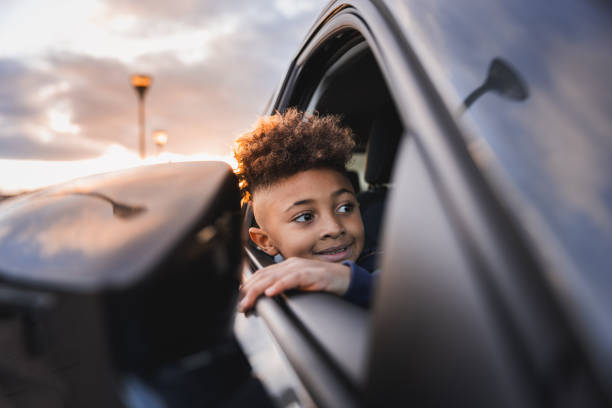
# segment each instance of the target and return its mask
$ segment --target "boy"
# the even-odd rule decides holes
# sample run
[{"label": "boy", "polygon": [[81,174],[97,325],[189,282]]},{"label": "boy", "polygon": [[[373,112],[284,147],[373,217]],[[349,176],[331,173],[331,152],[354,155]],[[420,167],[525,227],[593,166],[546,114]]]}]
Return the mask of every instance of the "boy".
[{"label": "boy", "polygon": [[340,126],[338,117],[331,116],[305,115],[294,109],[260,119],[255,130],[240,137],[235,141],[234,154],[238,162],[237,172],[245,200],[251,200],[257,226],[249,229],[250,238],[264,252],[281,261],[258,271],[242,285],[239,310],[244,312],[251,308],[259,295],[274,296],[286,290],[324,291],[336,294],[354,303],[368,306],[373,277],[366,269],[357,264],[364,249],[364,230],[354,189],[346,175],[346,164],[350,158],[354,145],[352,131]]}]

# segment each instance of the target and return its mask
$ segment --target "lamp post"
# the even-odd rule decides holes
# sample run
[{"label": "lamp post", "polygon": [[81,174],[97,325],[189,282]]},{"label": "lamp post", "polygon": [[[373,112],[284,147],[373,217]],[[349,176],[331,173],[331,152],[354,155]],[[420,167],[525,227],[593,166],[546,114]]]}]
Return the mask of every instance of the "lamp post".
[{"label": "lamp post", "polygon": [[153,134],[153,140],[156,145],[158,149],[158,155],[160,154],[164,146],[167,142],[168,138],[168,133],[164,130],[155,130]]},{"label": "lamp post", "polygon": [[146,75],[137,74],[131,76],[131,82],[137,93],[139,98],[139,111],[138,115],[139,119],[139,144],[140,158],[144,159],[146,155],[145,138],[145,121],[144,102],[144,98],[145,94],[151,83],[152,79],[150,76]]}]

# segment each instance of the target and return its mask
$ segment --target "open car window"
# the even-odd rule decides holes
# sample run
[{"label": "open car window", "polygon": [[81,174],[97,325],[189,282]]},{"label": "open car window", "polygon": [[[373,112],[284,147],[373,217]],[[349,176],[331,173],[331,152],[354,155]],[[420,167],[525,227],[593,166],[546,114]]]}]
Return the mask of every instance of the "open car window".
[{"label": "open car window", "polygon": [[[289,86],[279,95],[276,106],[267,114],[293,107],[311,113],[340,115],[342,124],[353,129],[356,140],[355,152],[348,168],[353,175],[366,230],[366,245],[377,247],[384,215],[385,198],[392,179],[393,156],[399,145],[404,129],[380,67],[370,46],[356,29],[349,29],[328,35],[321,45],[307,52],[304,60],[296,64]],[[307,293],[289,292],[275,299],[259,299],[255,312],[266,321],[266,325],[289,360],[309,389],[319,389],[318,395],[328,395],[331,399],[322,405],[337,406],[352,401],[353,395],[340,390],[351,384],[361,387],[365,382],[365,374],[370,322],[368,310],[326,293]],[[245,249],[249,266],[245,271],[247,275],[274,262],[273,258],[259,250],[249,239]],[[249,205],[245,208],[244,229],[256,224],[251,209]],[[324,389],[336,389],[331,394]]]},{"label": "open car window", "polygon": [[[308,113],[331,114],[339,116],[343,125],[352,129],[355,135],[356,147],[351,160],[347,166],[359,200],[366,230],[367,247],[377,246],[381,228],[387,191],[390,185],[395,153],[398,148],[404,129],[383,74],[370,47],[366,41],[355,29],[341,31],[327,40],[326,44],[319,47],[313,53],[305,64],[297,70],[297,77],[290,92],[284,95],[285,104],[274,108],[282,111],[290,107],[295,107]],[[255,254],[265,266],[272,258],[259,254]],[[254,227],[255,221],[249,212],[248,224]],[[256,249],[252,241],[249,246]]]},{"label": "open car window", "polygon": [[[290,67],[266,115],[293,107],[310,112],[338,114],[356,134],[357,148],[352,165],[360,191],[370,193],[379,205],[367,234],[383,252],[379,284],[374,293],[374,306],[368,311],[325,293],[288,293],[276,299],[260,299],[256,309],[313,399],[320,406],[354,406],[364,399],[366,406],[405,406],[466,401],[475,406],[541,406],[553,401],[592,401],[601,386],[610,387],[609,320],[605,310],[606,274],[598,274],[594,297],[585,284],[610,253],[596,250],[609,245],[609,241],[590,233],[595,245],[582,234],[593,226],[573,209],[575,203],[601,203],[601,189],[594,195],[549,195],[556,182],[562,181],[559,192],[601,181],[595,159],[585,163],[584,179],[576,176],[575,167],[565,165],[601,142],[589,143],[582,130],[596,129],[584,123],[599,123],[596,139],[610,122],[591,114],[606,106],[599,90],[602,77],[589,67],[607,67],[606,63],[571,65],[572,47],[551,46],[551,39],[563,38],[568,24],[546,26],[526,21],[520,12],[491,3],[489,10],[505,9],[509,28],[533,39],[518,46],[496,21],[483,21],[480,13],[454,15],[445,8],[425,6],[426,2],[390,2],[354,1],[331,3],[319,18]],[[473,47],[465,53],[465,38],[493,40],[496,36],[499,47]],[[554,74],[591,86],[559,87]],[[256,249],[248,248],[250,274],[260,266]],[[593,17],[586,25],[578,18],[572,35],[597,21]],[[549,128],[553,122],[573,121],[582,117],[580,124]],[[547,177],[543,163],[564,168]],[[599,10],[589,3],[577,17]],[[559,141],[580,142],[575,152]],[[580,55],[589,55],[588,49],[576,41]],[[562,222],[549,231],[546,221]],[[575,266],[586,268],[584,274],[575,273]],[[539,35],[544,26],[552,35]]]}]

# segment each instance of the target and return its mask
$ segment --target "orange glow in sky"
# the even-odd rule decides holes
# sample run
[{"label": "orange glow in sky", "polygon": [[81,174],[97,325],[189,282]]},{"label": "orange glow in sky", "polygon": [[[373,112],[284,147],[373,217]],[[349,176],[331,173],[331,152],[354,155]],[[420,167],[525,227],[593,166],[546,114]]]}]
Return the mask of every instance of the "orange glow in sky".
[{"label": "orange glow in sky", "polygon": [[[232,140],[249,129],[256,121],[289,64],[306,32],[327,0],[233,0],[229,2],[214,0],[150,0],[141,2],[128,0],[5,0],[0,15],[0,38],[8,39],[0,48],[0,194],[9,194],[38,188],[83,176],[162,161],[204,160],[215,159],[232,162],[230,148]],[[140,73],[152,75],[152,83],[145,96],[145,133],[147,160],[138,159],[138,98],[129,78]],[[157,148],[153,139],[153,129],[167,130],[167,143]]]},{"label": "orange glow in sky", "polygon": [[231,155],[221,156],[210,155],[205,153],[189,155],[184,155],[166,152],[141,160],[136,153],[119,146],[115,145],[108,148],[102,156],[90,159],[67,161],[21,160],[12,160],[0,159],[0,193],[7,194],[17,194],[60,183],[80,177],[113,171],[132,167],[163,163],[190,161],[203,161],[212,160],[228,162],[232,168],[236,168],[236,161]]}]

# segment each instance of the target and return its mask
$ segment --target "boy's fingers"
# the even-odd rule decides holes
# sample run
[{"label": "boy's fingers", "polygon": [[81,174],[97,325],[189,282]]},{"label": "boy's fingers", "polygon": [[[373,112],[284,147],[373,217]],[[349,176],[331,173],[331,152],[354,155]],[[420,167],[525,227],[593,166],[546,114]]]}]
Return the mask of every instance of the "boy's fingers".
[{"label": "boy's fingers", "polygon": [[257,298],[264,293],[265,289],[273,285],[275,281],[279,280],[282,275],[282,271],[275,270],[278,269],[270,267],[259,271],[243,284],[240,293],[241,300],[238,306],[239,312],[244,312],[253,307]]},{"label": "boy's fingers", "polygon": [[263,273],[259,276],[256,275],[262,272],[257,272],[249,282],[245,284],[241,290],[242,292],[247,293],[251,292],[262,293],[264,290],[282,277],[282,274],[278,273],[274,273],[274,270],[267,273]]},{"label": "boy's fingers", "polygon": [[287,290],[296,288],[309,291],[316,290],[322,290],[325,286],[328,279],[310,265],[304,264],[304,260],[297,258],[291,258],[281,263],[272,265],[260,270],[243,283],[241,289],[242,300],[239,307],[248,308],[252,307],[259,296],[263,294],[267,296],[275,296]]},{"label": "boy's fingers", "polygon": [[265,289],[265,295],[269,297],[275,296],[285,291],[290,289],[299,288],[299,282],[297,282],[293,279],[289,280],[290,279],[284,279],[277,282]]},{"label": "boy's fingers", "polygon": [[238,305],[239,312],[245,312],[253,307],[257,299],[263,292],[263,290],[254,291],[256,290],[252,290],[245,292]]},{"label": "boy's fingers", "polygon": [[276,265],[272,265],[259,270],[255,273],[249,278],[242,283],[241,289],[247,289],[261,281],[261,280],[268,279],[280,273],[279,269],[283,269],[277,267],[281,264]]},{"label": "boy's fingers", "polygon": [[242,298],[238,305],[238,311],[243,313],[245,312],[252,307],[252,305],[249,297],[247,296],[246,296]]},{"label": "boy's fingers", "polygon": [[299,277],[297,273],[295,273],[288,276],[282,278],[275,282],[264,291],[267,296],[274,296],[289,289],[298,288],[300,285]]},{"label": "boy's fingers", "polygon": [[266,296],[274,296],[289,289],[299,289],[307,291],[320,290],[324,287],[324,278],[312,271],[307,270],[305,271],[297,272],[285,275],[265,290]]},{"label": "boy's fingers", "polygon": [[272,265],[258,271],[247,281],[243,285],[242,291],[249,291],[254,290],[262,294],[268,287],[272,286],[276,282],[287,278],[291,279],[297,275],[301,275],[304,271],[303,268],[295,267],[294,262],[286,261],[282,263]]},{"label": "boy's fingers", "polygon": [[245,290],[241,291],[242,298],[239,303],[238,308],[240,312],[245,312],[253,307],[258,297],[262,295],[267,288],[274,284],[274,281],[268,282],[266,281],[262,282],[258,282],[258,284]]}]

